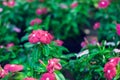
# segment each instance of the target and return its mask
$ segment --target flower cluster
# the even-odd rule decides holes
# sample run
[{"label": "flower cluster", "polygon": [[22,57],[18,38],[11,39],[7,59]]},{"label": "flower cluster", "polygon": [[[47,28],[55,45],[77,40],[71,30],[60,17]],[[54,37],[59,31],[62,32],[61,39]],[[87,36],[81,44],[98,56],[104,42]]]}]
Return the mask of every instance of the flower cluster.
[{"label": "flower cluster", "polygon": [[71,4],[71,8],[74,8],[78,6],[78,2],[74,2]]},{"label": "flower cluster", "polygon": [[93,27],[94,30],[98,30],[96,29],[100,28],[100,22],[96,22]]},{"label": "flower cluster", "polygon": [[10,0],[7,2],[8,1],[3,1],[3,4],[4,6],[13,7],[15,6],[15,1],[14,0]]},{"label": "flower cluster", "polygon": [[117,70],[116,72],[116,67],[120,61],[120,57],[114,57],[116,58],[112,58],[109,60],[110,61],[106,63],[104,67],[104,74],[107,79],[107,80],[111,80],[115,77],[117,73],[116,74]]},{"label": "flower cluster", "polygon": [[107,8],[109,6],[110,2],[109,0],[100,0],[98,4],[98,8]]},{"label": "flower cluster", "polygon": [[84,41],[81,42],[81,47],[83,48],[87,46],[89,44],[96,45],[98,42],[97,38],[95,37],[88,38],[91,40],[88,40],[85,36]]},{"label": "flower cluster", "polygon": [[30,23],[31,26],[34,26],[36,24],[41,24],[42,22],[42,20],[38,18],[33,19]]},{"label": "flower cluster", "polygon": [[51,34],[46,31],[40,30],[34,30],[29,36],[29,42],[31,43],[35,43],[40,42],[46,44],[48,44],[52,41],[53,37]]},{"label": "flower cluster", "polygon": [[62,68],[61,64],[58,62],[61,60],[55,58],[48,60],[48,62],[47,69],[49,73],[53,73],[55,69],[56,70],[61,70]]},{"label": "flower cluster", "polygon": [[14,43],[10,42],[12,43],[8,43],[6,47],[9,48],[14,46]]},{"label": "flower cluster", "polygon": [[58,46],[62,46],[64,42],[61,40],[55,40],[55,41]]},{"label": "flower cluster", "polygon": [[7,74],[8,75],[9,72],[17,72],[23,70],[23,66],[22,65],[12,64],[7,64],[3,67],[5,68],[3,70],[1,66],[0,69],[0,78],[4,78]]},{"label": "flower cluster", "polygon": [[2,68],[0,65],[0,78],[4,78],[8,73],[9,72],[3,69]]},{"label": "flower cluster", "polygon": [[36,10],[36,14],[39,15],[46,14],[47,12],[47,8],[39,8]]},{"label": "flower cluster", "polygon": [[116,27],[116,31],[119,36],[120,36],[120,24],[117,24]]},{"label": "flower cluster", "polygon": [[47,68],[47,72],[43,74],[40,80],[56,80],[54,72],[56,70],[61,70],[62,68],[61,64],[58,62],[61,60],[54,58],[49,60],[48,59],[48,64],[46,68]]}]

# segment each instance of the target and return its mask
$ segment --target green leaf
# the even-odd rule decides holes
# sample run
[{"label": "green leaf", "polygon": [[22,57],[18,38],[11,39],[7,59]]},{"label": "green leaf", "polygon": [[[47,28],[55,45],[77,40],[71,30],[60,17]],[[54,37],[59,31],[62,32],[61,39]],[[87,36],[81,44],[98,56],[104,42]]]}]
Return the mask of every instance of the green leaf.
[{"label": "green leaf", "polygon": [[60,71],[55,71],[55,75],[57,80],[65,80],[64,76],[63,75]]},{"label": "green leaf", "polygon": [[28,42],[24,44],[24,47],[27,48],[33,47],[34,44],[32,44]]},{"label": "green leaf", "polygon": [[22,37],[21,42],[29,40],[28,39],[28,35],[30,34],[26,34],[26,35]]}]

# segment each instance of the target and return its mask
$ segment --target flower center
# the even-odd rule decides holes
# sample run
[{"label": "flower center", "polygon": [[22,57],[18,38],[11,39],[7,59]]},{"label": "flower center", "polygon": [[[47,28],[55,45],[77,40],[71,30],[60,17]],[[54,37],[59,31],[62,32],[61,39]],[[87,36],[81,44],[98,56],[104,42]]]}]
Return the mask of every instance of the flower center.
[{"label": "flower center", "polygon": [[48,36],[46,33],[45,36]]},{"label": "flower center", "polygon": [[110,73],[112,71],[109,70],[106,72]]},{"label": "flower center", "polygon": [[14,67],[16,65],[11,65],[11,67]]},{"label": "flower center", "polygon": [[105,3],[106,2],[102,2],[100,3],[104,5]]},{"label": "flower center", "polygon": [[35,37],[35,34],[33,34],[33,37]]},{"label": "flower center", "polygon": [[109,62],[113,62],[114,60],[113,59]]},{"label": "flower center", "polygon": [[51,80],[48,78],[46,78],[46,80]]}]

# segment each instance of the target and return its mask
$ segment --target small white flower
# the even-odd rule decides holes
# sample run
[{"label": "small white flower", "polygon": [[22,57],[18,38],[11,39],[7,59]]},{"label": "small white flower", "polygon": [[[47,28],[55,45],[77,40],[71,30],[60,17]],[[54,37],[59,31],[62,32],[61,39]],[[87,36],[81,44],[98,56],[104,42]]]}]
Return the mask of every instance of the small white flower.
[{"label": "small white flower", "polygon": [[118,53],[120,53],[120,49],[114,49],[113,52]]},{"label": "small white flower", "polygon": [[0,12],[4,11],[3,10],[3,8],[0,8]]},{"label": "small white flower", "polygon": [[80,51],[77,55],[76,53],[77,58],[89,53],[89,50],[85,50],[81,52]]},{"label": "small white flower", "polygon": [[108,46],[115,46],[115,43],[113,42],[106,42],[105,45]]}]

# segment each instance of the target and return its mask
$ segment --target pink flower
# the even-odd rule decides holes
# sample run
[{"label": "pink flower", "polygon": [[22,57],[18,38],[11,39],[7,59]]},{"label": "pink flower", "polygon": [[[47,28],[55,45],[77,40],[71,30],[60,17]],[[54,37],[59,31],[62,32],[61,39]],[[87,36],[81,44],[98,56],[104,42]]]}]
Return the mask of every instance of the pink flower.
[{"label": "pink flower", "polygon": [[7,46],[7,48],[13,47],[14,45],[14,43],[8,43]]},{"label": "pink flower", "polygon": [[0,67],[0,78],[4,78],[8,73],[9,72],[1,68],[1,65]]},{"label": "pink flower", "polygon": [[74,8],[78,6],[78,2],[74,2],[71,4],[71,8]]},{"label": "pink flower", "polygon": [[81,42],[81,47],[83,48],[87,46],[87,43],[84,41]]},{"label": "pink flower", "polygon": [[1,45],[0,44],[0,48],[3,48],[5,46]]},{"label": "pink flower", "polygon": [[31,27],[32,26],[36,24],[41,24],[42,22],[42,20],[38,18],[35,19],[30,22]]},{"label": "pink flower", "polygon": [[22,65],[12,64],[7,64],[4,66],[4,70],[12,72],[17,72],[23,70],[23,66]]},{"label": "pink flower", "polygon": [[3,1],[2,5],[3,4],[5,6],[9,5],[8,4],[7,1]]},{"label": "pink flower", "polygon": [[31,43],[35,43],[39,42],[39,36],[40,36],[38,32],[39,31],[33,31],[29,36],[29,42]]},{"label": "pink flower", "polygon": [[55,40],[55,42],[56,42],[58,46],[62,46],[63,45],[63,41],[61,40]]},{"label": "pink flower", "polygon": [[112,80],[116,75],[116,68],[114,64],[109,62],[105,64],[104,69],[104,74],[107,79],[108,80]]},{"label": "pink flower", "polygon": [[58,70],[62,69],[62,67],[60,63],[59,64],[59,59],[54,58],[49,60],[48,59],[48,63],[47,68],[48,72],[52,73],[54,70]]},{"label": "pink flower", "polygon": [[98,29],[99,27],[100,29],[100,22],[96,22],[93,27],[94,30]]},{"label": "pink flower", "polygon": [[46,14],[48,10],[46,9],[48,8],[42,8],[42,13],[45,14]]},{"label": "pink flower", "polygon": [[15,1],[14,0],[10,0],[8,3],[9,8],[10,7],[13,7],[15,5]]},{"label": "pink flower", "polygon": [[8,1],[3,1],[3,4],[4,6],[13,7],[15,6],[15,1],[14,0],[10,0],[7,2]]},{"label": "pink flower", "polygon": [[42,13],[42,9],[38,8],[36,11],[36,13],[37,15],[41,15]]},{"label": "pink flower", "polygon": [[46,31],[42,31],[44,32],[40,32],[40,34],[39,39],[41,43],[48,44],[51,42],[54,37],[49,33]]},{"label": "pink flower", "polygon": [[36,11],[37,16],[38,15],[45,14],[47,13],[47,8],[38,8]]},{"label": "pink flower", "polygon": [[22,32],[21,31],[21,29],[16,27],[14,27],[13,30],[18,33]]},{"label": "pink flower", "polygon": [[35,43],[40,42],[46,44],[48,44],[52,41],[53,37],[51,34],[46,31],[40,30],[36,30],[32,32],[29,36],[29,42],[31,43]]},{"label": "pink flower", "polygon": [[35,80],[37,79],[30,77],[26,77],[28,78],[24,78],[23,80]]},{"label": "pink flower", "polygon": [[55,75],[52,73],[44,73],[40,79],[41,80],[56,80]]},{"label": "pink flower", "polygon": [[97,38],[91,38],[90,43],[94,45],[98,44],[97,43]]},{"label": "pink flower", "polygon": [[98,4],[98,8],[107,8],[109,6],[110,2],[109,0],[100,0]]},{"label": "pink flower", "polygon": [[117,24],[116,27],[116,31],[119,36],[120,36],[120,24]]},{"label": "pink flower", "polygon": [[108,61],[114,64],[114,66],[118,66],[117,65],[120,61],[120,57],[116,57],[114,58],[110,58],[110,61]]}]

